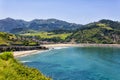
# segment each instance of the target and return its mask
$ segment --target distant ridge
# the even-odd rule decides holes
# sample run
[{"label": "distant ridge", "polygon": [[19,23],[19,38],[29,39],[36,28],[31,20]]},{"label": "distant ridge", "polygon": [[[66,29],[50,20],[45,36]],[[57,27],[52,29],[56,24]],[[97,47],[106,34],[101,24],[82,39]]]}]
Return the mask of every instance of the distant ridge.
[{"label": "distant ridge", "polygon": [[26,21],[17,19],[7,18],[5,19],[1,19],[0,22],[0,31],[8,32],[15,33],[20,32],[24,30],[30,30],[41,31],[45,31],[60,30],[75,30],[81,27],[81,25],[80,24],[70,23],[65,21],[54,19],[35,19],[31,21]]}]

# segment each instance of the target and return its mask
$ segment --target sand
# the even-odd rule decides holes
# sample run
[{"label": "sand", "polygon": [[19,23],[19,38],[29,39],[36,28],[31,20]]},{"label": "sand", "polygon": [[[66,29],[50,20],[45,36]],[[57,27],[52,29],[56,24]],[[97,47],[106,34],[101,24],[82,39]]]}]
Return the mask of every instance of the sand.
[{"label": "sand", "polygon": [[48,44],[44,45],[40,45],[42,46],[50,48],[59,47],[119,47],[120,49],[120,44]]},{"label": "sand", "polygon": [[47,50],[29,50],[27,51],[17,51],[13,52],[14,57],[20,57],[29,55],[36,54],[46,51]]}]

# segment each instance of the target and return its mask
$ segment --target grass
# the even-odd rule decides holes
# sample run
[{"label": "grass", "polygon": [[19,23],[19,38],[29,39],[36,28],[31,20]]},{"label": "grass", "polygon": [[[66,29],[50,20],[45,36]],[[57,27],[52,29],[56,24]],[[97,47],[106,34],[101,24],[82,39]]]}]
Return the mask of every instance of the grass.
[{"label": "grass", "polygon": [[9,42],[12,38],[16,38],[15,37],[14,35],[3,32],[0,32],[0,45],[9,45],[8,41]]},{"label": "grass", "polygon": [[66,33],[56,34],[52,32],[39,32],[35,33],[28,33],[22,34],[20,35],[27,36],[37,36],[43,39],[48,39],[56,37],[58,37],[63,40],[65,40],[69,35],[70,37],[71,33]]},{"label": "grass", "polygon": [[18,60],[15,60],[12,54],[12,52],[5,52],[2,54],[0,54],[0,80],[50,80],[52,79],[48,78],[45,76],[40,72],[36,69],[27,67],[28,66],[25,66],[17,61]]},{"label": "grass", "polygon": [[96,25],[102,28],[104,28],[108,30],[113,30],[113,29],[105,24],[100,23]]},{"label": "grass", "polygon": [[0,32],[0,45],[4,45],[8,46],[13,45],[24,45],[25,40],[26,41],[29,42],[29,46],[36,46],[37,43],[34,41],[30,39],[20,39],[22,38],[18,35],[16,35],[4,32]]}]

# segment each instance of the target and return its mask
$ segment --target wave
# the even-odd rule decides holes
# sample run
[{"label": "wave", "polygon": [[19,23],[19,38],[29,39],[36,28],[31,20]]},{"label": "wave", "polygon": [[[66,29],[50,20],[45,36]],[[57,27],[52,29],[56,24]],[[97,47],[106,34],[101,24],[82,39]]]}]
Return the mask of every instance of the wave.
[{"label": "wave", "polygon": [[52,49],[61,49],[68,48],[70,47],[55,47]]},{"label": "wave", "polygon": [[22,63],[31,62],[33,61],[20,61]]}]

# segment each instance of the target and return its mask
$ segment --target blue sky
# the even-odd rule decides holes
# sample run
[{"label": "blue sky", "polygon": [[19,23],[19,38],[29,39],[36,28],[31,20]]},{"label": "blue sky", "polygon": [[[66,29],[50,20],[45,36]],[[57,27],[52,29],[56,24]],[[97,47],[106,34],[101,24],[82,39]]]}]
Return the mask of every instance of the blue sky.
[{"label": "blue sky", "polygon": [[120,0],[0,0],[0,19],[2,19],[8,17],[14,18],[17,19],[23,19],[28,21],[36,18],[39,19],[43,19],[54,18],[70,22],[74,23],[85,24],[91,22],[97,21],[101,19],[108,19],[120,21]]}]

